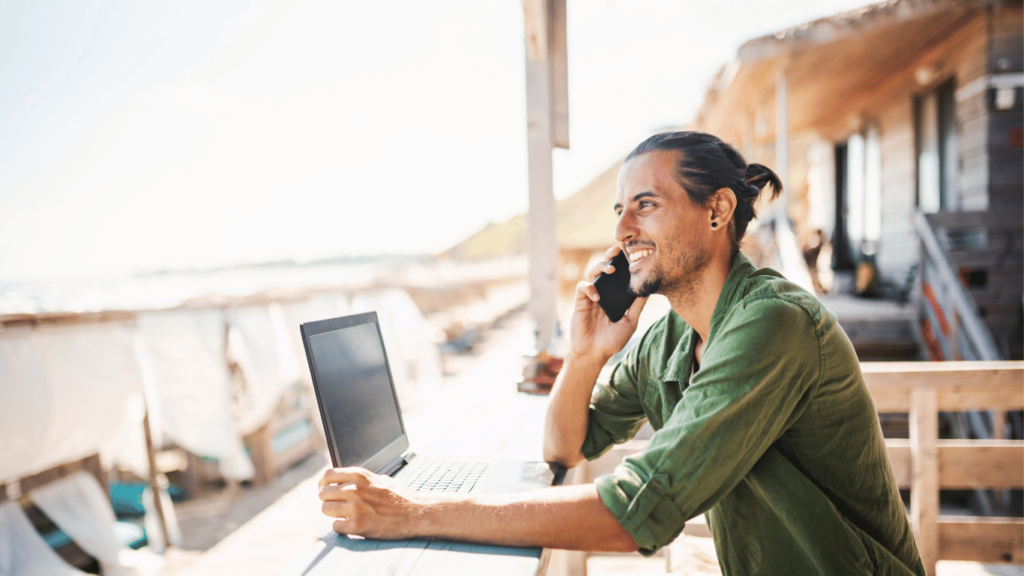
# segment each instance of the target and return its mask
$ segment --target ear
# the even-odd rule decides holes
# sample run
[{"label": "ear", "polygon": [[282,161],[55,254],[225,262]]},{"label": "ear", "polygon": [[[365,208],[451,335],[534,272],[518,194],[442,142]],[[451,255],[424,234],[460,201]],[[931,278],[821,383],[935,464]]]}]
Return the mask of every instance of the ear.
[{"label": "ear", "polygon": [[716,191],[710,202],[710,220],[709,225],[712,223],[718,224],[713,229],[728,229],[728,225],[731,221],[737,204],[736,194],[728,187],[723,187]]}]

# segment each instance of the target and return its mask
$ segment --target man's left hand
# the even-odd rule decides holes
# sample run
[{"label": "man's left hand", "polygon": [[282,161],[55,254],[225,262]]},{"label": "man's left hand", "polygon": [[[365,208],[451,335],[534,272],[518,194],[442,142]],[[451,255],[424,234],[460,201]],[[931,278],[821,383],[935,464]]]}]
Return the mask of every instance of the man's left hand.
[{"label": "man's left hand", "polygon": [[325,515],[335,518],[333,529],[337,532],[381,539],[401,539],[416,536],[416,520],[428,503],[428,495],[417,493],[390,477],[376,474],[362,468],[351,467],[328,469],[319,482],[319,498],[323,501],[322,510]]}]

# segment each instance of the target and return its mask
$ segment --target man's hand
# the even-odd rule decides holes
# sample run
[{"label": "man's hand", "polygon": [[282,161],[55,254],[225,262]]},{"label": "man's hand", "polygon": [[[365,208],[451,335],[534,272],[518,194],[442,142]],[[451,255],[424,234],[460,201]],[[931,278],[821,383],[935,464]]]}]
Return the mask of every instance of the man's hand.
[{"label": "man's hand", "polygon": [[391,477],[375,474],[362,468],[352,467],[328,469],[319,482],[319,497],[323,501],[322,510],[325,515],[335,518],[333,529],[340,534],[350,534],[382,539],[399,539],[417,536],[415,521],[429,502],[430,495],[415,492]]},{"label": "man's hand", "polygon": [[328,469],[319,482],[323,513],[337,519],[333,525],[335,532],[388,540],[418,537],[434,537],[501,545],[546,547],[576,550],[632,552],[638,550],[638,545],[603,503],[594,485],[555,487],[510,494],[473,494],[417,493],[391,478],[375,474],[361,468]]},{"label": "man's hand", "polygon": [[546,461],[560,462],[570,469],[584,461],[582,447],[587,433],[589,401],[599,373],[609,358],[625,346],[636,329],[639,317],[647,298],[637,298],[619,322],[611,322],[598,303],[599,296],[592,282],[602,273],[613,273],[615,268],[608,263],[621,251],[616,245],[606,252],[602,261],[586,270],[586,280],[578,283],[570,329],[571,350],[551,392],[545,421],[544,456]]},{"label": "man's hand", "polygon": [[593,283],[601,273],[612,274],[616,269],[609,263],[622,249],[616,245],[606,251],[603,260],[588,269],[585,274],[586,280],[579,283],[577,287],[570,329],[571,353],[580,358],[600,359],[602,363],[624,347],[636,329],[640,313],[646,302],[647,298],[637,298],[619,322],[611,322],[598,303],[599,295]]}]

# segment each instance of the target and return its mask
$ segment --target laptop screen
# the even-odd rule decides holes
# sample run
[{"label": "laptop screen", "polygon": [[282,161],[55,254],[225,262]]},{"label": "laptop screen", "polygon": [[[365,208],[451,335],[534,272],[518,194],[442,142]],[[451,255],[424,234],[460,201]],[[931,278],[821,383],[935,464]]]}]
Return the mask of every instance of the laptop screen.
[{"label": "laptop screen", "polygon": [[[307,331],[307,349],[327,434],[331,445],[335,466],[367,466],[371,459],[375,460],[373,469],[386,462],[377,462],[381,458],[374,458],[405,435],[375,313],[312,323],[303,326],[304,333],[311,326],[320,328]],[[371,321],[333,329],[331,325],[361,318]]]}]

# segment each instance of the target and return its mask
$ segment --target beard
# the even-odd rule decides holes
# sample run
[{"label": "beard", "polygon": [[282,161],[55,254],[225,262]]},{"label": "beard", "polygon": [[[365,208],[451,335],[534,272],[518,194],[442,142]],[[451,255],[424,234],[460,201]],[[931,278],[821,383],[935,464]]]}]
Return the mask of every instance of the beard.
[{"label": "beard", "polygon": [[[700,237],[696,236],[672,261],[671,275],[658,262],[654,263],[646,278],[642,280],[635,288],[632,280],[629,285],[628,292],[637,297],[648,297],[654,294],[663,294],[672,299],[679,299],[685,302],[695,298],[697,288],[702,284],[703,272],[710,260],[710,253]],[[672,245],[666,245],[666,252],[671,251]]]}]

